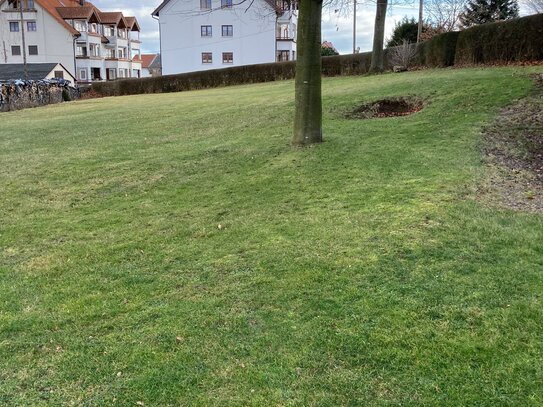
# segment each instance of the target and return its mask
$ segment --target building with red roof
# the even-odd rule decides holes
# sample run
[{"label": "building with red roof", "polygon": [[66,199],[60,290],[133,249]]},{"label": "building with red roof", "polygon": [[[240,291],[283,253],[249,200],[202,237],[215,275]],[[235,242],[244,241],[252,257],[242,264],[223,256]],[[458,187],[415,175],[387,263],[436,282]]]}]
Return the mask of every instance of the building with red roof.
[{"label": "building with red roof", "polygon": [[[48,63],[60,63],[77,78],[78,82],[90,82],[135,77],[141,77],[142,66],[140,57],[141,53],[140,27],[136,17],[124,16],[122,12],[103,12],[90,2],[82,0],[0,0],[0,25],[4,34],[0,47],[0,64],[21,64],[26,57],[27,64]],[[21,7],[23,16],[21,21]]]}]

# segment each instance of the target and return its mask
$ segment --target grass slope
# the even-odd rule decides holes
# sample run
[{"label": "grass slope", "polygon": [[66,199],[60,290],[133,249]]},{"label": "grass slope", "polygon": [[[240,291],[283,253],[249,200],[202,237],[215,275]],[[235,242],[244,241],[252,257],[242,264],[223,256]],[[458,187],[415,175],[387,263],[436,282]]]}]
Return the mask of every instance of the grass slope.
[{"label": "grass slope", "polygon": [[[493,69],[441,70],[371,77],[352,77],[324,79],[325,144],[309,149],[292,149],[289,144],[293,99],[293,81],[192,92],[92,100],[3,114],[0,125],[0,404],[5,405],[217,405],[414,405],[534,406],[543,404],[542,318],[543,217],[485,207],[470,197],[480,171],[479,130],[501,107],[528,93],[532,85],[528,75],[538,68],[497,68]],[[408,117],[360,121],[343,119],[344,112],[374,99],[410,94],[428,99],[425,110]]]}]

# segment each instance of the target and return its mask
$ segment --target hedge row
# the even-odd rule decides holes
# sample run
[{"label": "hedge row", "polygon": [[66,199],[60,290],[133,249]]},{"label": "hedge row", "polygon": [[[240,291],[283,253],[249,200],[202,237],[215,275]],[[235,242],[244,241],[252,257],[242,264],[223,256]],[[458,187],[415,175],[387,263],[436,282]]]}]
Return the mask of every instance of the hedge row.
[{"label": "hedge row", "polygon": [[459,32],[455,55],[455,64],[487,64],[501,62],[537,61],[543,60],[543,14],[535,15],[496,23],[492,23],[473,27]]},{"label": "hedge row", "polygon": [[[501,62],[526,61],[536,61],[543,60],[543,13],[538,15],[478,26],[459,32],[444,33],[416,46],[415,63],[420,66],[435,67],[444,67],[459,64],[489,64]],[[150,78],[122,80],[92,84],[93,90],[102,95],[109,96],[170,92],[218,87],[232,85],[266,82],[295,78],[295,62],[272,63],[235,67]],[[322,72],[324,76],[357,75],[368,73],[371,61],[371,52],[355,54],[322,57]],[[385,52],[385,69],[391,69],[389,56],[392,50],[388,48]]]},{"label": "hedge row", "polygon": [[416,61],[418,65],[430,67],[445,67],[454,65],[457,40],[460,32],[449,32],[433,37],[433,38],[418,45]]}]

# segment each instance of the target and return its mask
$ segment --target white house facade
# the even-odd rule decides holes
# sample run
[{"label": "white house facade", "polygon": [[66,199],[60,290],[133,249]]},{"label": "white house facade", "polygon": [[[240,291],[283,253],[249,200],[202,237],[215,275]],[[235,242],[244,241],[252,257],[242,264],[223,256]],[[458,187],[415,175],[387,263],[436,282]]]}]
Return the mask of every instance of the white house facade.
[{"label": "white house facade", "polygon": [[[140,27],[135,17],[126,17],[120,12],[102,12],[91,3],[83,0],[0,0],[0,64],[22,64],[24,52],[28,64],[41,63],[60,63],[76,77],[79,82],[89,82],[141,76],[141,43],[139,37]],[[20,14],[21,5],[23,10],[22,20]],[[23,50],[23,32],[25,45]]]},{"label": "white house facade", "polygon": [[292,60],[296,59],[296,41],[297,7],[281,1],[269,0],[258,0],[240,3],[233,0],[165,0],[152,14],[159,21],[162,73],[164,75],[236,66]]}]

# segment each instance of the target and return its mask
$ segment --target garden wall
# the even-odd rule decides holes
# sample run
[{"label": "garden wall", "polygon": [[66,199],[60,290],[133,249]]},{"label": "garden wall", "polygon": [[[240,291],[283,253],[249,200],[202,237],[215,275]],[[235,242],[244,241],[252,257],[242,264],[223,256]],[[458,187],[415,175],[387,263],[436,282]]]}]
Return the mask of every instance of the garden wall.
[{"label": "garden wall", "polygon": [[5,112],[58,103],[65,101],[74,100],[80,98],[80,92],[78,89],[71,87],[64,83],[47,81],[10,81],[12,82],[0,83],[0,112]]},{"label": "garden wall", "polygon": [[[460,32],[450,32],[439,35],[428,41],[416,45],[415,65],[425,67],[443,67],[467,64],[488,64],[533,61],[543,61],[543,14],[473,27]],[[295,78],[295,62],[281,62],[237,67],[149,78],[120,80],[112,82],[104,82],[93,84],[91,89],[103,96],[112,96],[183,91],[233,85],[266,82]],[[371,61],[371,52],[356,54],[322,57],[322,72],[324,76],[359,75],[368,73]],[[392,69],[390,59],[393,49],[386,49],[384,54],[385,60],[385,69]]]}]

